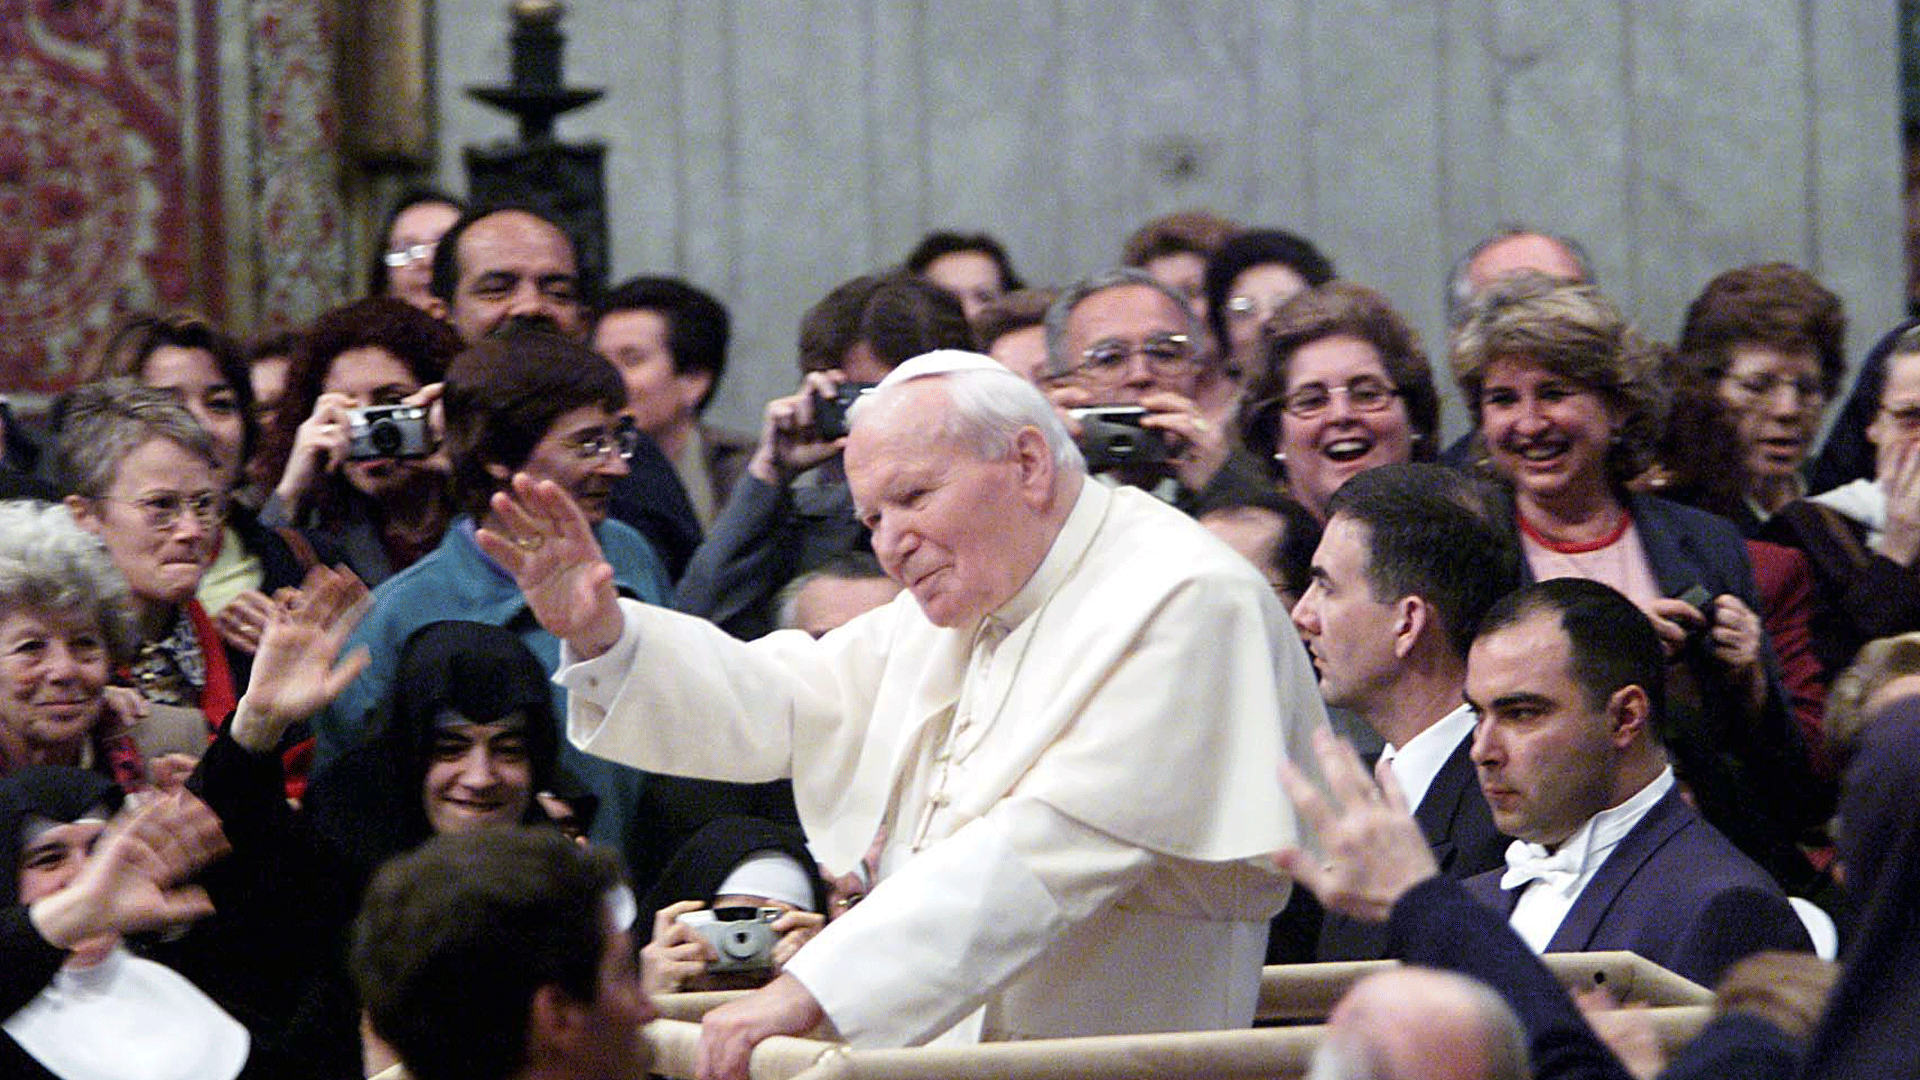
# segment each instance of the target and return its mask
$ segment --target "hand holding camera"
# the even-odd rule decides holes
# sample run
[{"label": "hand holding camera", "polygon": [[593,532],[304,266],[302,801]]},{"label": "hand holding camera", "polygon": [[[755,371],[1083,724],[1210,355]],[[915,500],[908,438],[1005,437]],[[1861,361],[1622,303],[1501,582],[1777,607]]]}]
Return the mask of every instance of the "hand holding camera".
[{"label": "hand holding camera", "polygon": [[[844,448],[846,410],[858,396],[860,384],[848,383],[839,371],[809,372],[797,393],[770,402],[766,407],[760,441],[748,465],[748,472],[764,482],[783,487],[797,475],[833,457]],[[841,386],[855,387],[842,402]],[[820,430],[819,419],[827,420],[827,432]]]},{"label": "hand holding camera", "polygon": [[388,459],[416,459],[433,454],[439,445],[438,400],[444,384],[435,383],[414,392],[398,403],[358,406],[354,397],[335,392],[321,393],[310,416],[298,426],[288,462],[274,493],[296,515],[323,476],[339,470],[346,462]]},{"label": "hand holding camera", "polygon": [[699,901],[680,901],[658,910],[655,915],[652,940],[643,948],[643,982],[648,994],[757,986],[773,976],[826,921],[817,913],[769,906],[708,909]]}]

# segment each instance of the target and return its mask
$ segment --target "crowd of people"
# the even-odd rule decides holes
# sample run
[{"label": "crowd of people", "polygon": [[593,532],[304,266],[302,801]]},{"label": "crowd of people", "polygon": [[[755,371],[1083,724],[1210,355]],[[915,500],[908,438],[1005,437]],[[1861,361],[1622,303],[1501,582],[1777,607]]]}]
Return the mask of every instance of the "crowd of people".
[{"label": "crowd of people", "polygon": [[[1897,1075],[1920,1072],[1920,1050],[1898,1055],[1913,813],[1894,799],[1920,668],[1920,329],[1895,327],[1867,359],[1821,453],[1815,439],[1846,381],[1843,302],[1804,270],[1781,262],[1732,268],[1707,282],[1668,346],[1632,323],[1571,239],[1513,227],[1473,247],[1446,281],[1450,340],[1430,354],[1391,302],[1300,236],[1190,211],[1153,220],[1116,247],[1117,265],[1074,281],[1031,287],[992,236],[943,232],[833,288],[799,320],[795,382],[748,435],[703,418],[728,365],[728,309],[692,282],[649,275],[588,295],[567,232],[539,211],[417,192],[395,206],[365,296],[252,344],[192,313],[128,317],[48,413],[44,447],[0,411],[0,834],[16,865],[0,877],[8,1075],[356,1076],[400,1059],[422,1080],[643,1070],[630,1042],[651,993],[762,985],[706,1019],[702,1067],[732,1078],[764,1037],[825,1029],[859,1046],[1247,1026],[1261,964],[1396,957],[1437,969],[1364,984],[1337,1013],[1315,1075],[1527,1075],[1624,1074],[1534,954],[1626,948],[1711,988],[1773,950],[1797,971],[1844,963],[1826,1021],[1719,1025],[1673,1063],[1634,1061],[1641,1075],[1720,1075],[1731,1054],[1771,1075],[1846,1075],[1854,1047]],[[1472,432],[1441,445],[1438,367],[1471,407]],[[489,959],[478,926],[542,955]],[[111,1012],[124,1041],[85,1038]]]}]

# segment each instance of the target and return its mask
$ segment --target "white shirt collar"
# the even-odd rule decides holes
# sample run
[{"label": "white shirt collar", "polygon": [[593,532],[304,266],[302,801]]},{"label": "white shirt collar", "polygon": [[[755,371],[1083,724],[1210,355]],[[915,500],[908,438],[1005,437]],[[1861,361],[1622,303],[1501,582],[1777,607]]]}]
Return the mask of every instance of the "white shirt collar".
[{"label": "white shirt collar", "polygon": [[1470,707],[1463,703],[1412,737],[1403,748],[1388,744],[1383,754],[1405,793],[1410,808],[1417,810],[1438,773],[1463,740],[1470,737],[1475,726],[1475,717]]},{"label": "white shirt collar", "polygon": [[1672,768],[1667,766],[1650,782],[1628,799],[1591,817],[1557,848],[1550,852],[1544,846],[1516,840],[1508,850],[1508,870],[1501,883],[1503,889],[1526,883],[1524,866],[1550,863],[1574,876],[1554,889],[1570,900],[1578,896],[1618,844],[1675,784]]}]

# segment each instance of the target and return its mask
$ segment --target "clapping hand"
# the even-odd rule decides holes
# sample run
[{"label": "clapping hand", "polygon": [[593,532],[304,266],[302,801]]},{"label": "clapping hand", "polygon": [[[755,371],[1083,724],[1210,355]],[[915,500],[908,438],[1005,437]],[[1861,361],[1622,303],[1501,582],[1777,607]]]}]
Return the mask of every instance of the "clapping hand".
[{"label": "clapping hand", "polygon": [[289,727],[317,712],[338,696],[369,663],[369,652],[363,647],[341,661],[339,652],[367,606],[367,590],[351,572],[316,566],[310,572],[299,590],[284,590],[277,596],[260,641],[247,692],[238,706],[229,731],[236,742],[254,754],[273,751]]},{"label": "clapping hand", "polygon": [[29,916],[38,931],[49,943],[70,950],[85,944],[111,944],[114,936],[184,923],[211,913],[213,908],[204,888],[180,884],[229,849],[216,817],[199,799],[180,790],[148,797],[136,808],[124,810],[114,819],[74,880],[57,892],[34,903]]}]

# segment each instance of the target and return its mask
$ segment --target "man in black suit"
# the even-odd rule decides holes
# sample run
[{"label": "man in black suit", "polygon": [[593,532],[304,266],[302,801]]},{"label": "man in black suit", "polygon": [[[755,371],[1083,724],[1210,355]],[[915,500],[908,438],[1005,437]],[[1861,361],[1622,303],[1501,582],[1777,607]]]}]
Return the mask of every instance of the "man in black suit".
[{"label": "man in black suit", "polygon": [[[1384,466],[1356,475],[1330,499],[1328,523],[1312,560],[1309,584],[1292,616],[1314,660],[1327,704],[1350,710],[1387,741],[1385,754],[1443,873],[1460,880],[1502,865],[1508,838],[1499,834],[1480,791],[1470,753],[1475,718],[1463,699],[1468,646],[1482,616],[1494,602],[1520,584],[1519,551],[1502,515],[1492,511],[1482,487],[1460,474],[1432,464]],[[1384,929],[1329,912],[1321,928],[1316,956],[1321,960],[1379,959],[1387,954]]]}]

